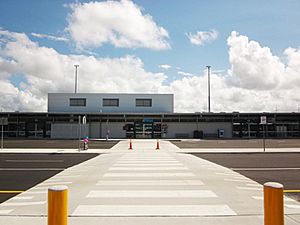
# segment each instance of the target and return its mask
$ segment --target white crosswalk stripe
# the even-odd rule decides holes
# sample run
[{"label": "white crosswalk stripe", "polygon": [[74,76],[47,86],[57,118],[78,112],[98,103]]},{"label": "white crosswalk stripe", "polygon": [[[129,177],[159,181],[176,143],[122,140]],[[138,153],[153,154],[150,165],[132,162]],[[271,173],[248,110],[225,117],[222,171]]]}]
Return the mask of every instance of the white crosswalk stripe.
[{"label": "white crosswalk stripe", "polygon": [[123,161],[119,160],[121,161],[115,161],[120,164],[120,163],[125,164],[130,163],[128,164],[134,163],[138,164],[151,163],[159,164],[164,163],[179,163],[179,161],[175,160],[158,160],[160,161],[156,160],[133,160],[127,161],[121,160]]},{"label": "white crosswalk stripe", "polygon": [[203,185],[203,182],[199,180],[115,180],[101,180],[99,181],[98,181],[97,185],[118,186],[147,186],[151,185],[162,186],[170,186],[170,185],[174,186],[179,185],[177,186],[189,185],[187,186],[199,185]]},{"label": "white crosswalk stripe", "polygon": [[90,191],[88,195],[86,196],[89,198],[212,198],[217,197],[216,194],[209,190],[166,190],[154,191],[150,190],[144,191],[137,190],[131,191],[126,190],[126,191],[121,190],[113,191],[105,190],[107,191]]},{"label": "white crosswalk stripe", "polygon": [[117,164],[113,164],[113,166],[120,166],[125,167],[123,166],[129,167],[133,166],[134,167],[141,166],[139,167],[149,166],[147,167],[152,166],[158,166],[162,167],[163,166],[183,166],[183,164],[181,163],[162,163],[158,164],[156,163],[157,164],[153,163],[155,164],[151,163],[142,163],[144,164],[132,163],[128,164],[116,163]]},{"label": "white crosswalk stripe", "polygon": [[6,210],[0,210],[0,215],[6,215],[13,211],[13,209],[10,209]]},{"label": "white crosswalk stripe", "polygon": [[229,206],[225,205],[208,205],[202,204],[204,205],[79,205],[72,214],[72,216],[154,216],[152,215],[159,216],[210,216],[214,215],[231,216],[236,214]]},{"label": "white crosswalk stripe", "polygon": [[35,202],[15,202],[13,203],[9,202],[11,203],[7,203],[5,202],[0,205],[2,206],[24,206],[37,205],[41,205],[46,203],[46,201],[39,201]]},{"label": "white crosswalk stripe", "polygon": [[145,167],[113,167],[109,168],[109,171],[156,171],[158,170],[163,171],[168,170],[166,171],[179,170],[188,170],[188,168],[186,167],[149,167],[143,166]]},{"label": "white crosswalk stripe", "polygon": [[29,200],[33,199],[34,196],[16,196],[11,199],[13,200]]},{"label": "white crosswalk stripe", "polygon": [[171,172],[173,173],[108,173],[104,174],[104,177],[193,177],[196,175],[192,173],[191,172],[181,173],[175,173]]}]

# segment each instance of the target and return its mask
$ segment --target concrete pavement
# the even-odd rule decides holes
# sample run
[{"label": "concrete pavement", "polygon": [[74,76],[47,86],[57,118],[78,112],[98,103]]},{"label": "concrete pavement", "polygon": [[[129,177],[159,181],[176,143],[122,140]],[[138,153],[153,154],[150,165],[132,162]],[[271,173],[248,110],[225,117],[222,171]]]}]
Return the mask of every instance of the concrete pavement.
[{"label": "concrete pavement", "polygon": [[[191,155],[178,153],[180,149],[166,140],[160,142],[161,150],[155,150],[157,140],[133,140],[133,150],[128,150],[128,141],[122,141],[106,152],[110,154],[103,154],[76,166],[69,168],[29,190],[5,202],[0,205],[0,224],[46,224],[47,208],[47,188],[54,185],[67,185],[69,189],[69,224],[77,225],[82,224],[120,224],[120,222],[130,224],[151,224],[155,223],[167,225],[182,224],[237,224],[254,225],[263,224],[263,211],[262,186],[255,182],[229,169]],[[285,224],[290,225],[300,224],[300,203],[286,197],[285,202]]]}]

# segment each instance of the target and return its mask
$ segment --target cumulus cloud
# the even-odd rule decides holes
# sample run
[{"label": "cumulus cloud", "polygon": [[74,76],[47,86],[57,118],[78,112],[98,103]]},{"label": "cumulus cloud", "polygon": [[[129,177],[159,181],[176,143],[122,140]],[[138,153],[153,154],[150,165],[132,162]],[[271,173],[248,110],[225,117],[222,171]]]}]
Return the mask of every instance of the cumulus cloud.
[{"label": "cumulus cloud", "polygon": [[157,25],[149,14],[144,14],[141,8],[129,0],[122,0],[120,1],[107,1],[99,2],[77,3],[71,5],[71,12],[68,18],[68,25],[66,30],[75,42],[78,48],[82,49],[87,48],[96,48],[101,46],[105,43],[110,43],[116,47],[131,48],[146,48],[158,50],[171,48],[168,42],[168,32],[162,27]]},{"label": "cumulus cloud", "polygon": [[161,64],[163,65],[159,65],[158,67],[165,70],[169,70],[172,66],[167,64]]},{"label": "cumulus cloud", "polygon": [[35,33],[31,33],[32,36],[39,38],[44,38],[55,41],[60,41],[65,42],[69,41],[67,38],[63,37],[59,37],[51,35],[43,34]]},{"label": "cumulus cloud", "polygon": [[195,76],[195,75],[187,72],[181,71],[176,72],[180,75],[185,76]]},{"label": "cumulus cloud", "polygon": [[300,87],[300,46],[298,49],[292,48],[287,48],[284,52],[285,57],[286,55],[287,61],[286,73],[287,75],[288,77],[289,78],[284,80],[282,85],[284,89],[295,88]]},{"label": "cumulus cloud", "polygon": [[[164,91],[165,87],[162,84],[166,77],[163,73],[153,73],[145,71],[143,63],[139,58],[132,56],[126,56],[119,58],[97,58],[93,56],[75,55],[66,55],[60,54],[52,48],[43,47],[33,42],[24,34],[15,33],[6,31],[0,31],[1,39],[4,40],[0,49],[0,72],[7,75],[0,77],[0,84],[1,96],[5,96],[5,98],[1,98],[0,103],[7,110],[13,110],[46,111],[46,98],[48,92],[74,92],[74,64],[80,64],[79,71],[79,92],[157,92]],[[25,74],[27,82],[22,84],[22,87],[15,87],[10,80],[11,76],[19,73]]]},{"label": "cumulus cloud", "polygon": [[[194,75],[181,71],[184,76],[166,84],[166,74],[149,72],[145,70],[142,60],[134,56],[126,56],[118,58],[101,58],[93,56],[77,55],[63,55],[51,48],[42,46],[32,41],[24,34],[0,30],[0,104],[5,111],[46,111],[48,92],[74,92],[74,64],[80,64],[78,72],[79,78],[79,92],[102,92],[107,93],[111,92],[124,93],[175,93],[175,112],[182,112],[207,111],[207,72],[205,69],[201,75]],[[284,61],[272,54],[270,49],[260,46],[258,42],[251,41],[245,36],[233,32],[228,39],[230,68],[227,74],[215,72],[212,67],[211,80],[211,107],[213,112],[224,111],[228,112],[237,111],[255,112],[260,111],[274,111],[277,107],[279,111],[297,111],[300,100],[300,48],[287,48],[283,53],[285,57]],[[26,77],[26,81],[20,86],[15,86],[11,80],[19,74]],[[259,73],[263,70],[264,74]]]},{"label": "cumulus cloud", "polygon": [[186,35],[189,39],[192,44],[197,45],[203,45],[207,43],[210,43],[214,41],[218,38],[219,32],[213,29],[209,31],[199,31],[195,34],[190,33],[186,33]]},{"label": "cumulus cloud", "polygon": [[240,35],[239,36],[237,32],[233,31],[227,42],[229,46],[229,61],[231,65],[231,72],[235,75],[233,81],[236,86],[242,87],[246,89],[251,89],[270,90],[276,88],[281,84],[285,74],[285,66],[278,57],[273,55],[271,51],[268,47],[261,47],[259,43],[255,41],[249,41],[248,37]]}]

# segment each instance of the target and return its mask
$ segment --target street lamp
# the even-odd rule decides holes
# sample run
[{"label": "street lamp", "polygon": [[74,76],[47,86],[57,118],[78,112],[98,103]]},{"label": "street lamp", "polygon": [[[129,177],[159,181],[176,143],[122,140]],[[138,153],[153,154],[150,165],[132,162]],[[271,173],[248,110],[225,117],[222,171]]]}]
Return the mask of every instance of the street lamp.
[{"label": "street lamp", "polygon": [[208,71],[207,70],[208,74],[208,112],[210,112],[210,70],[211,66],[206,66]]},{"label": "street lamp", "polygon": [[74,65],[75,69],[75,95],[77,92],[77,72],[79,65]]}]

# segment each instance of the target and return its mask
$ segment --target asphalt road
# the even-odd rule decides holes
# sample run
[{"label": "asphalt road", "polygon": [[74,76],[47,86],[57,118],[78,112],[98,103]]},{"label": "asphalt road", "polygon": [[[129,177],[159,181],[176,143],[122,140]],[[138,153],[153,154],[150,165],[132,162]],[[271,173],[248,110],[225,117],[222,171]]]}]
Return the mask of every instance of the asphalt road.
[{"label": "asphalt road", "polygon": [[15,154],[7,154],[1,153],[0,158],[0,203],[16,195],[17,194],[13,194],[1,193],[1,192],[6,191],[23,191],[28,189],[36,185],[60,172],[64,169],[80,163],[90,159],[98,155],[99,154],[87,154],[83,153],[77,154],[21,154],[23,153]]},{"label": "asphalt road", "polygon": [[[228,140],[224,139],[210,140],[198,140],[192,139],[194,140],[178,140],[170,141],[174,144],[180,148],[262,148],[263,144],[263,139],[250,139]],[[266,139],[265,142],[266,148],[300,148],[300,139]]]},{"label": "asphalt road", "polygon": [[[74,149],[78,148],[79,145],[78,140],[66,140],[46,139],[4,139],[4,148],[51,148]],[[92,149],[109,149],[119,142],[118,141],[108,140],[110,141],[102,140],[90,140],[89,143],[89,148]]]},{"label": "asphalt road", "polygon": [[[217,154],[192,154],[198,157],[208,160],[231,169],[261,184],[263,184],[270,181],[274,182],[278,182],[284,185],[284,190],[300,190],[300,153],[251,153],[249,154],[245,153]],[[294,199],[300,201],[300,193],[285,193]]]}]

